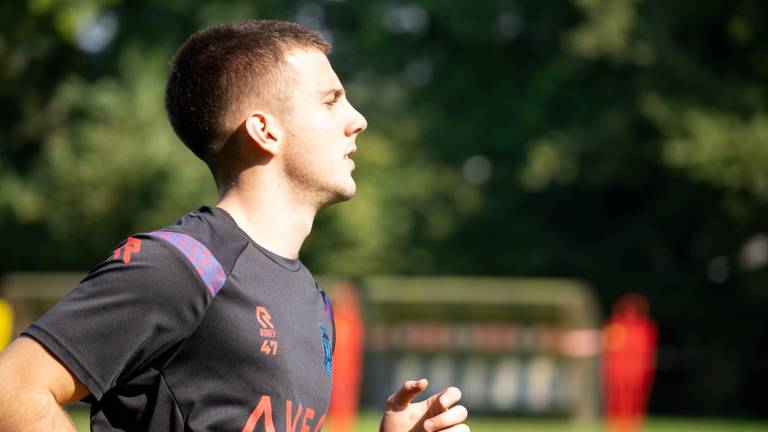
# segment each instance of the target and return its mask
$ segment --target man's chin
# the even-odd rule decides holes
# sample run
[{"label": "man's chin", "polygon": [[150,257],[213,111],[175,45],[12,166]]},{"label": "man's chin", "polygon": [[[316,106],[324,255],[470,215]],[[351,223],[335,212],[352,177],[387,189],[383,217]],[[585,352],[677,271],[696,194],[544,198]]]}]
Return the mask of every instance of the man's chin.
[{"label": "man's chin", "polygon": [[338,194],[338,198],[336,202],[340,202],[347,201],[353,198],[356,194],[356,186],[353,186],[347,190],[343,191]]},{"label": "man's chin", "polygon": [[322,208],[324,208],[334,204],[347,201],[351,199],[355,196],[356,192],[356,185],[353,183],[351,187],[348,187],[337,190],[323,205]]}]

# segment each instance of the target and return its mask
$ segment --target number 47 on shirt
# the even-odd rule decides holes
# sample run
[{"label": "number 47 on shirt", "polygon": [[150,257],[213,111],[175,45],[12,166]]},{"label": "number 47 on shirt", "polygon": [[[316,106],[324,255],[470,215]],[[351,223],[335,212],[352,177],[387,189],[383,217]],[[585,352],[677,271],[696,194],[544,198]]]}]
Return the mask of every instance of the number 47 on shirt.
[{"label": "number 47 on shirt", "polygon": [[260,351],[265,353],[269,355],[276,355],[277,353],[278,345],[278,341],[274,340],[264,340],[261,346],[261,347]]}]

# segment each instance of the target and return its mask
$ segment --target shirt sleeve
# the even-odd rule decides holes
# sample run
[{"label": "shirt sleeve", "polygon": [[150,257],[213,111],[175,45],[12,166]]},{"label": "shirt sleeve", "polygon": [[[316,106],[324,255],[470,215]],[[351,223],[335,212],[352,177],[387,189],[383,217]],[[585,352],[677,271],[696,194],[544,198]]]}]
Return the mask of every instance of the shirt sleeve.
[{"label": "shirt sleeve", "polygon": [[94,268],[83,281],[25,331],[23,335],[39,341],[83,383],[97,400],[106,392],[186,339],[198,325],[213,296],[188,259],[168,242],[155,236],[139,235],[122,242],[111,256]]}]

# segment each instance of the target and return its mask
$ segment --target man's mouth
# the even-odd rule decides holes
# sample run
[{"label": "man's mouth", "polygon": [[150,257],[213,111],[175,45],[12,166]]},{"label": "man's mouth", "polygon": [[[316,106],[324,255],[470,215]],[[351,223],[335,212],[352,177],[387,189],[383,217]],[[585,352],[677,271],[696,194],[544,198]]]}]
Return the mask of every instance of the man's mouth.
[{"label": "man's mouth", "polygon": [[357,148],[355,147],[354,147],[346,153],[344,157],[346,159],[352,160],[352,156],[356,153]]}]

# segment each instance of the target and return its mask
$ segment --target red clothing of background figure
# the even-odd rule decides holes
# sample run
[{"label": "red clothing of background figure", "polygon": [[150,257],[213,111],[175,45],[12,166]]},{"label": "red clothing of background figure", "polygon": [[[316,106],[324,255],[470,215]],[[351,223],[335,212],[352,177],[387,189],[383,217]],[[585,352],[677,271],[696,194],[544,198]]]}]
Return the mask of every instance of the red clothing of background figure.
[{"label": "red clothing of background figure", "polygon": [[353,432],[355,428],[355,423],[360,395],[364,328],[360,313],[360,304],[356,287],[349,283],[343,283],[336,286],[330,294],[332,299],[336,334],[336,343],[333,358],[333,376],[332,389],[328,417],[328,427],[331,432]]},{"label": "red clothing of background figure", "polygon": [[604,328],[604,337],[602,374],[606,421],[606,429],[610,432],[636,432],[642,430],[656,362],[657,326],[648,315],[648,301],[638,294],[626,294],[616,302],[612,316]]}]

